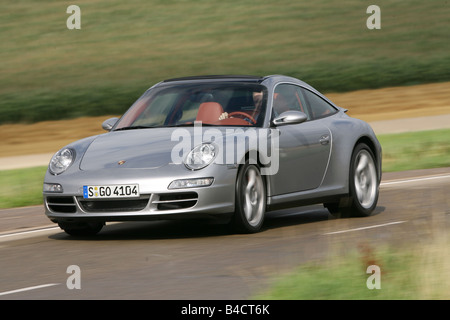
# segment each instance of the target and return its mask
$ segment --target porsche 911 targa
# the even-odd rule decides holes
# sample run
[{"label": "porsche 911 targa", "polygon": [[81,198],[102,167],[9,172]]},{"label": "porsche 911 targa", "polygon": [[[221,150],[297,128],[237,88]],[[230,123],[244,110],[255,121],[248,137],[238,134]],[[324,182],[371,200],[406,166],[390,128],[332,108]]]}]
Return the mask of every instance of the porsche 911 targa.
[{"label": "porsche 911 targa", "polygon": [[263,77],[245,76],[202,76],[164,80],[151,87],[119,118],[107,119],[102,126],[107,132],[74,142],[62,148],[51,159],[45,177],[43,189],[45,212],[49,219],[70,235],[95,235],[108,221],[140,221],[162,219],[225,218],[235,231],[251,233],[260,231],[267,211],[282,208],[321,203],[333,214],[369,216],[377,205],[381,175],[381,147],[371,127],[365,122],[347,115],[346,110],[336,105],[308,84],[292,77],[272,75]]}]

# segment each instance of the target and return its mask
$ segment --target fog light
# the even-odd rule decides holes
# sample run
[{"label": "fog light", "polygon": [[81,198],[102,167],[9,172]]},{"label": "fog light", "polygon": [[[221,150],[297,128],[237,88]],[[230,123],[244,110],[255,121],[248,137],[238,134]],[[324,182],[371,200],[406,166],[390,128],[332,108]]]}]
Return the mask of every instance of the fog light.
[{"label": "fog light", "polygon": [[214,179],[215,178],[199,178],[195,179],[185,179],[172,181],[169,186],[168,189],[169,189],[192,188],[209,186],[213,183]]},{"label": "fog light", "polygon": [[63,188],[60,184],[50,183],[44,183],[43,187],[43,191],[45,192],[54,193],[61,193],[63,192]]}]

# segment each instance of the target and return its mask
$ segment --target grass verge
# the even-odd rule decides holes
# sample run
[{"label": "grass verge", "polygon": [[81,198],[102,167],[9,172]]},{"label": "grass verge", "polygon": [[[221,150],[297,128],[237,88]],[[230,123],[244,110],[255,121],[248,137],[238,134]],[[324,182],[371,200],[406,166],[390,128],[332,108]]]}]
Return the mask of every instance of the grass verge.
[{"label": "grass verge", "polygon": [[[450,129],[440,130],[382,135],[378,136],[383,148],[383,171],[386,172],[433,168],[450,166]],[[34,168],[0,171],[0,208],[7,208],[42,204],[42,185],[46,167],[37,167]]]},{"label": "grass verge", "polygon": [[383,171],[387,172],[444,167],[450,166],[450,129],[437,130],[391,134],[377,136],[383,148]]},{"label": "grass verge", "polygon": [[[392,248],[387,246],[381,249],[375,250],[367,245],[361,245],[359,249],[340,257],[334,257],[322,262],[305,264],[290,273],[276,278],[268,289],[255,295],[253,299],[276,300],[431,300],[448,300],[450,296],[448,289],[450,285],[450,256],[448,252],[449,240],[444,240],[431,243],[411,245],[407,247]],[[374,272],[367,268],[372,265],[379,266],[379,279],[373,279]],[[378,282],[379,288],[372,287]]]},{"label": "grass verge", "polygon": [[42,191],[44,177],[47,167],[35,167],[31,168],[10,170],[4,170],[0,171],[0,208],[9,208],[43,204]]}]

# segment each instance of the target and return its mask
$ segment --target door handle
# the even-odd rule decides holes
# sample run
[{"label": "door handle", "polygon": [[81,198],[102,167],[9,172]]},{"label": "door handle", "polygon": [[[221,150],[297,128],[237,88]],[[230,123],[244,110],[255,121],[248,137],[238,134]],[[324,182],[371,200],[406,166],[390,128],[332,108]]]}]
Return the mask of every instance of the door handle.
[{"label": "door handle", "polygon": [[319,141],[322,145],[327,145],[330,141],[330,136],[328,135],[322,135]]}]

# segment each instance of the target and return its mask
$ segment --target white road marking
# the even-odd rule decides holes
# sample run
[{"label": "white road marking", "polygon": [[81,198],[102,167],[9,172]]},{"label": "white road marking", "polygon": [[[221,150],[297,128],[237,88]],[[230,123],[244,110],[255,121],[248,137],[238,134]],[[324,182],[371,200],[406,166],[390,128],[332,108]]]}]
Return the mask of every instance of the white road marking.
[{"label": "white road marking", "polygon": [[375,225],[370,226],[344,230],[326,233],[323,235],[328,235],[344,233],[349,232],[358,231],[375,228],[381,227],[398,224],[404,223],[407,221],[395,221],[397,222],[392,222],[383,224]]},{"label": "white road marking", "polygon": [[0,234],[0,238],[14,237],[22,235],[26,235],[31,233],[44,232],[48,232],[46,231],[61,229],[58,227],[51,227],[47,228],[42,228],[34,230],[17,232],[1,235]]},{"label": "white road marking", "polygon": [[450,175],[438,175],[440,176],[435,176],[421,177],[417,178],[403,179],[389,181],[383,182],[383,180],[380,184],[380,186],[385,186],[390,185],[407,183],[411,183],[429,180],[442,179],[450,178]]},{"label": "white road marking", "polygon": [[53,286],[59,285],[61,283],[51,283],[49,284],[45,284],[36,286],[28,287],[20,289],[13,290],[4,292],[0,292],[0,296],[5,295],[17,293],[21,292],[34,290],[43,288]]}]

